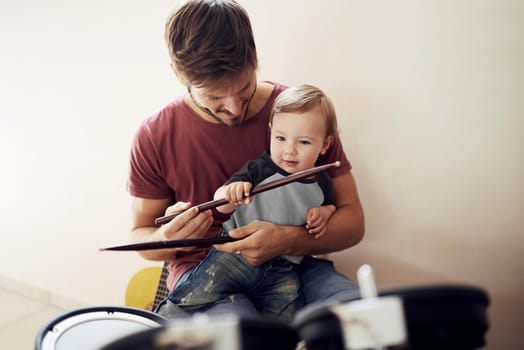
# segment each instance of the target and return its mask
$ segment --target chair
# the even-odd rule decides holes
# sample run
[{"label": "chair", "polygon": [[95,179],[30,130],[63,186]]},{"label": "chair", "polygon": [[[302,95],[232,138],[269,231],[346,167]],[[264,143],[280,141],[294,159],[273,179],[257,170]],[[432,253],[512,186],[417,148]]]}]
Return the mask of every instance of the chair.
[{"label": "chair", "polygon": [[167,297],[168,293],[166,282],[168,273],[167,268],[167,262],[162,266],[149,267],[142,269],[133,275],[128,284],[126,289],[125,300],[125,306],[127,306],[152,311],[156,308],[161,301]]},{"label": "chair", "polygon": [[168,297],[169,291],[166,283],[168,275],[168,269],[167,271],[168,262],[164,262],[158,281],[158,285],[157,285],[155,297],[154,296],[153,306],[152,310],[155,310],[159,303]]}]

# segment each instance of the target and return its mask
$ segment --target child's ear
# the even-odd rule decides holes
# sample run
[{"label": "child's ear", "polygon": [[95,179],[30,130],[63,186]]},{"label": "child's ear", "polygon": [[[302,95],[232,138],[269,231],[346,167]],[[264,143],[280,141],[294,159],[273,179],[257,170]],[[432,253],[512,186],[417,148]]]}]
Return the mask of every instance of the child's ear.
[{"label": "child's ear", "polygon": [[322,155],[324,155],[329,148],[333,140],[333,136],[328,136],[324,141],[324,142],[321,148],[320,153]]}]

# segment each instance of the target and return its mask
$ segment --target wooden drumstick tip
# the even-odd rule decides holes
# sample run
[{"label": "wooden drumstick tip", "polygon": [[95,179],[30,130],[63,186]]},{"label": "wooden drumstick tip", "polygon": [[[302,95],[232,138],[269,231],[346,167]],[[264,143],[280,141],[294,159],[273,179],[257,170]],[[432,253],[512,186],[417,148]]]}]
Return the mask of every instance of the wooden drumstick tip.
[{"label": "wooden drumstick tip", "polygon": [[336,161],[335,163],[334,161],[334,166],[337,167],[338,167],[342,164],[341,163],[340,161]]}]

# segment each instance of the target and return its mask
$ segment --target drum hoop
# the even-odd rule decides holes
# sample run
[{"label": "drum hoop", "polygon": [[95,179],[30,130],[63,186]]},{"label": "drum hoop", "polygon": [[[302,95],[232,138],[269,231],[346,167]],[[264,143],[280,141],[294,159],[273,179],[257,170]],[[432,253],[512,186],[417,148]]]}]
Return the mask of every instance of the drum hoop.
[{"label": "drum hoop", "polygon": [[46,349],[48,348],[53,349],[61,337],[70,329],[83,323],[100,320],[118,320],[133,321],[148,327],[153,328],[162,326],[162,324],[158,322],[141,315],[138,315],[121,311],[114,311],[110,310],[104,311],[101,310],[97,311],[92,311],[86,310],[86,313],[77,314],[62,320],[53,325],[47,332],[42,340],[42,349]]}]

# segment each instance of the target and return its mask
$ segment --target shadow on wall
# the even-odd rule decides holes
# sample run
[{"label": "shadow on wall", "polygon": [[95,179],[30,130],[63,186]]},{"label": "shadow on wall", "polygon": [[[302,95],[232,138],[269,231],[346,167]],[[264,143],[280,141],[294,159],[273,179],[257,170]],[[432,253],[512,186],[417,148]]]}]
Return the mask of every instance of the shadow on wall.
[{"label": "shadow on wall", "polygon": [[363,250],[357,247],[351,249],[351,255],[347,251],[331,254],[329,258],[333,260],[338,271],[355,281],[357,280],[356,273],[359,267],[364,264],[368,264],[373,268],[377,286],[377,289],[400,287],[404,287],[410,285],[427,285],[441,283],[453,283],[450,279],[442,275],[437,274],[433,271],[425,270],[387,256]]}]

